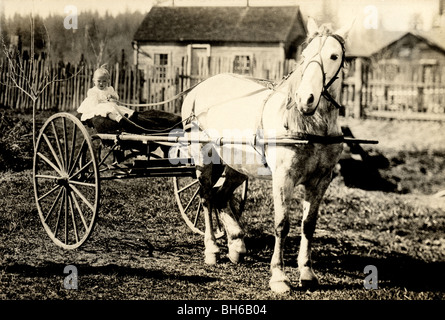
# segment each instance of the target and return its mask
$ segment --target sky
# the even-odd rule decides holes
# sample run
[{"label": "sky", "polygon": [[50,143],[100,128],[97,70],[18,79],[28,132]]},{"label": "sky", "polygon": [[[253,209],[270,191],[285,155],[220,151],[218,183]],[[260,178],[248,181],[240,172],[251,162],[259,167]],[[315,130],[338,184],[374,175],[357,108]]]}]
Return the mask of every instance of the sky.
[{"label": "sky", "polygon": [[354,16],[362,24],[373,15],[377,14],[379,20],[387,30],[405,31],[414,13],[420,16],[423,22],[425,31],[430,28],[435,14],[438,10],[439,0],[0,0],[0,10],[4,11],[6,17],[10,17],[16,13],[23,14],[29,14],[32,10],[41,16],[45,16],[51,13],[66,15],[64,10],[67,5],[75,5],[79,13],[86,10],[95,10],[103,14],[107,12],[112,15],[127,11],[135,11],[148,12],[153,4],[182,6],[205,5],[245,5],[248,1],[250,6],[261,5],[299,5],[303,15],[308,16],[314,16],[320,12],[323,3],[328,4],[335,13],[340,21],[349,22]]}]

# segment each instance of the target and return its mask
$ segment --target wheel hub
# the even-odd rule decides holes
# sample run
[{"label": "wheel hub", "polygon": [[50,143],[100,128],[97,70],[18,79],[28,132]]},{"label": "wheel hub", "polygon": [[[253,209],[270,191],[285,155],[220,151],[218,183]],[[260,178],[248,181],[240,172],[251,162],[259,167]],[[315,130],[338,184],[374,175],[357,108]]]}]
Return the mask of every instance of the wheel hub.
[{"label": "wheel hub", "polygon": [[57,185],[64,186],[64,187],[68,186],[69,178],[68,174],[66,173],[63,174],[63,175],[56,180]]}]

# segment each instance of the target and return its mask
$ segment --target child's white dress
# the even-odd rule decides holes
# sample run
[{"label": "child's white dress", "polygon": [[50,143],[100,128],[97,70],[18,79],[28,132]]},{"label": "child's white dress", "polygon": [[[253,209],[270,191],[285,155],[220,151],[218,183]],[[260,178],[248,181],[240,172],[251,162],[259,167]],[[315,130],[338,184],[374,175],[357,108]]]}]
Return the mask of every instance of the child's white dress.
[{"label": "child's white dress", "polygon": [[103,90],[96,87],[94,87],[88,90],[87,96],[80,106],[76,111],[82,114],[81,119],[83,121],[90,119],[96,116],[108,117],[119,122],[123,115],[130,117],[135,111],[126,107],[117,105],[115,102],[108,101],[109,97],[118,101],[119,97],[112,86],[110,86]]}]

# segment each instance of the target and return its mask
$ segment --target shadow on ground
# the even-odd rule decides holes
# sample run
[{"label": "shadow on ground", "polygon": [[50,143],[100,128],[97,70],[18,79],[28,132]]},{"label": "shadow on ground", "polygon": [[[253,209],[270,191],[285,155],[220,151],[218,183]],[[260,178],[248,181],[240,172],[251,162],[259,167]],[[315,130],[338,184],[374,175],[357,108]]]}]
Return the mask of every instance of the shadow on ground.
[{"label": "shadow on ground", "polygon": [[[417,292],[428,291],[442,291],[445,287],[445,278],[442,271],[445,270],[445,262],[427,262],[402,253],[373,250],[370,254],[370,248],[359,247],[349,242],[326,236],[315,239],[313,254],[313,266],[316,273],[322,275],[326,275],[341,279],[352,278],[358,281],[343,281],[338,284],[321,284],[319,290],[355,289],[363,288],[363,281],[366,276],[363,269],[368,265],[373,265],[377,268],[379,285],[380,288],[398,287]],[[273,236],[265,234],[246,238],[246,245],[253,260],[269,263],[272,255],[275,240]],[[285,255],[285,266],[297,268],[297,258],[300,241],[300,236],[289,236],[286,240]]]},{"label": "shadow on ground", "polygon": [[[162,270],[153,270],[142,268],[137,268],[124,266],[120,266],[115,264],[110,264],[102,266],[92,266],[88,264],[76,264],[76,268],[81,271],[82,277],[99,275],[104,276],[128,277],[150,278],[158,280],[165,280],[172,279],[176,281],[186,281],[192,283],[205,283],[218,280],[216,278],[205,276],[183,275],[175,273],[171,274],[167,273]],[[24,264],[13,264],[8,266],[2,267],[7,273],[17,274],[29,277],[46,277],[61,276],[66,264],[48,262],[41,265],[35,266]]]}]

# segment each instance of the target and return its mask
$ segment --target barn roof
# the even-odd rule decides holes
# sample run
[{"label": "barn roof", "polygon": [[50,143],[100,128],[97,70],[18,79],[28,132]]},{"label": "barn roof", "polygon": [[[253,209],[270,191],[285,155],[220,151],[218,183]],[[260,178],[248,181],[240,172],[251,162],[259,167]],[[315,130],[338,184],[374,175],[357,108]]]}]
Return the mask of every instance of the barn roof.
[{"label": "barn roof", "polygon": [[134,36],[134,40],[152,42],[196,42],[201,41],[212,42],[292,42],[307,35],[298,6],[285,6],[283,7],[153,7],[146,16]]}]

